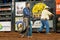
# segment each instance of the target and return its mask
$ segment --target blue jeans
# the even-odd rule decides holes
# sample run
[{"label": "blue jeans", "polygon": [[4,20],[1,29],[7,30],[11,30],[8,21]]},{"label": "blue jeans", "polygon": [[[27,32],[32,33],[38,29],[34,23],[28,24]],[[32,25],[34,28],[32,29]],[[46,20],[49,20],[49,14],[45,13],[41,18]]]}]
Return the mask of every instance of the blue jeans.
[{"label": "blue jeans", "polygon": [[7,3],[7,0],[3,0],[4,3]]},{"label": "blue jeans", "polygon": [[27,36],[32,36],[32,26],[30,21],[30,26],[28,30]]},{"label": "blue jeans", "polygon": [[46,33],[49,33],[49,25],[48,20],[44,20],[42,19],[41,21],[42,25],[40,29],[39,28],[40,33],[43,29],[45,25],[46,27]]}]

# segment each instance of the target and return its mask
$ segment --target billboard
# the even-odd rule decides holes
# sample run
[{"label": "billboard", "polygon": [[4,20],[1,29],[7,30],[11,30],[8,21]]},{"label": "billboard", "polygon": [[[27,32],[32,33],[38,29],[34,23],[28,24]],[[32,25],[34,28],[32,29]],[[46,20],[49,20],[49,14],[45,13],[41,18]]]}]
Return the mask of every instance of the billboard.
[{"label": "billboard", "polygon": [[9,21],[3,21],[5,22],[0,22],[0,31],[11,31],[11,22]]}]

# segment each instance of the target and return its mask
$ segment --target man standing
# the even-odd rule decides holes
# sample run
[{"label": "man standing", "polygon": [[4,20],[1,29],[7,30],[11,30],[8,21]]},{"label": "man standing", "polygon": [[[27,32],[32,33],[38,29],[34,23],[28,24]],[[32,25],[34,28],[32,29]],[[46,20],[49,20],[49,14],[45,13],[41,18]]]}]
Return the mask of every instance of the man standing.
[{"label": "man standing", "polygon": [[49,7],[47,5],[42,12],[41,17],[41,21],[42,25],[40,29],[39,28],[40,33],[43,29],[45,25],[46,27],[46,33],[49,34],[50,34],[49,31],[50,31],[49,28],[49,22],[48,24],[49,16],[53,15],[52,14],[52,13],[48,11]]},{"label": "man standing", "polygon": [[23,10],[25,20],[27,21],[27,25],[28,25],[27,27],[28,31],[27,29],[28,32],[27,34],[29,38],[30,37],[32,36],[32,27],[30,25],[30,14],[31,16],[30,9],[30,3],[28,2],[26,2],[26,6]]}]

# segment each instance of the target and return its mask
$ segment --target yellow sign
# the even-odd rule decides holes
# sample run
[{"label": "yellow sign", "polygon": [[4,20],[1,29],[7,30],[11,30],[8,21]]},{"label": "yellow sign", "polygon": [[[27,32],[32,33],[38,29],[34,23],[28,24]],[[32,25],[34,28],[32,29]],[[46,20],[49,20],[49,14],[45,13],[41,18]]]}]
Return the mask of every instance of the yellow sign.
[{"label": "yellow sign", "polygon": [[45,8],[46,4],[42,3],[38,3],[34,5],[32,9],[33,17],[39,17],[40,16],[43,9]]}]

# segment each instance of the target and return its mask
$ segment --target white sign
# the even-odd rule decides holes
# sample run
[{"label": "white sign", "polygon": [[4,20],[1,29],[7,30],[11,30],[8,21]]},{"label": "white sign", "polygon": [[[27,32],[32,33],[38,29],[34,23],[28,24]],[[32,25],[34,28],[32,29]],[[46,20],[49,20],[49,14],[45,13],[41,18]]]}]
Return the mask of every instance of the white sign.
[{"label": "white sign", "polygon": [[[42,25],[41,21],[39,19],[37,22],[36,20],[33,24],[33,20],[32,22],[31,20],[32,28],[40,28]],[[48,23],[49,21],[49,27],[52,28],[53,28],[53,20],[49,20]],[[46,26],[45,27],[46,29]]]},{"label": "white sign", "polygon": [[4,22],[0,22],[0,31],[11,31],[11,22],[10,21],[6,21]]},{"label": "white sign", "polygon": [[23,16],[23,10],[25,7],[25,3],[27,2],[16,2],[15,9],[15,15],[18,16]]},{"label": "white sign", "polygon": [[40,19],[39,21],[35,21],[34,24],[32,20],[31,22],[32,24],[32,28],[40,28],[42,25]]}]

